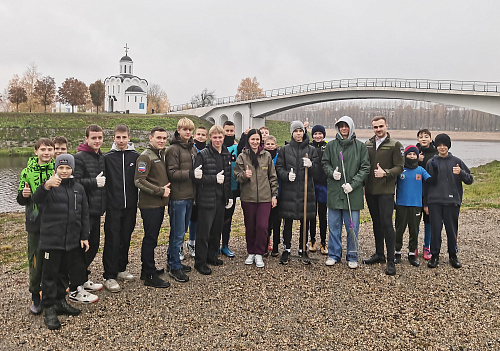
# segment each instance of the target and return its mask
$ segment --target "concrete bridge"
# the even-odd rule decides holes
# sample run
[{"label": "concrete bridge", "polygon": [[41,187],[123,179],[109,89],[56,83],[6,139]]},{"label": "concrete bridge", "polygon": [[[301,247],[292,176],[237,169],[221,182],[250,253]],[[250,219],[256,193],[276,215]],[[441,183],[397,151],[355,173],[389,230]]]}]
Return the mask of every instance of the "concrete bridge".
[{"label": "concrete bridge", "polygon": [[376,78],[362,78],[360,79],[347,79],[318,82],[277,89],[268,90],[257,93],[249,94],[241,98],[232,97],[216,98],[210,106],[197,106],[190,104],[172,106],[169,114],[181,113],[204,118],[215,124],[221,125],[229,119],[235,123],[237,136],[249,126],[253,128],[259,128],[265,124],[265,117],[285,110],[316,103],[340,100],[361,99],[395,99],[425,101],[464,107],[498,115],[500,115],[500,83],[463,81],[406,79]]}]

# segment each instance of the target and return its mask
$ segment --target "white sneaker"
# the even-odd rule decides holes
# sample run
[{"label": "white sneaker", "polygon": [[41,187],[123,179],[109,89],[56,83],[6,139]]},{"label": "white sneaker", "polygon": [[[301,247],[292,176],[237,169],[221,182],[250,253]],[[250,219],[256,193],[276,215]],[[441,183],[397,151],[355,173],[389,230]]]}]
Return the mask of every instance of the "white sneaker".
[{"label": "white sneaker", "polygon": [[183,246],[181,245],[179,253],[179,257],[181,261],[185,260],[185,256]]},{"label": "white sneaker", "polygon": [[257,268],[261,268],[264,267],[264,263],[262,255],[255,255],[255,263]]},{"label": "white sneaker", "polygon": [[328,266],[332,266],[336,264],[337,262],[334,258],[328,257],[328,258],[325,263]]},{"label": "white sneaker", "polygon": [[98,296],[86,291],[83,287],[84,286],[78,286],[77,290],[72,292],[70,292],[69,297],[70,300],[74,302],[87,303],[93,303],[97,301],[98,301]]},{"label": "white sneaker", "polygon": [[108,291],[113,292],[117,292],[121,291],[121,287],[120,286],[116,281],[115,279],[106,279],[104,282],[104,286]]},{"label": "white sneaker", "polygon": [[348,261],[348,267],[352,269],[356,269],[358,266],[358,262],[356,261]]},{"label": "white sneaker", "polygon": [[117,279],[128,281],[131,281],[135,279],[135,278],[132,274],[127,271],[122,271],[124,272],[119,272],[117,275]]},{"label": "white sneaker", "polygon": [[190,245],[188,241],[186,244],[186,249],[187,247],[190,256],[194,258],[195,256],[195,245]]},{"label": "white sneaker", "polygon": [[256,255],[254,254],[249,254],[246,260],[245,259],[245,264],[248,265],[249,265],[253,264],[256,257]]},{"label": "white sneaker", "polygon": [[88,291],[98,291],[102,289],[103,287],[103,285],[99,283],[94,283],[90,280],[89,280],[83,284],[83,288]]}]

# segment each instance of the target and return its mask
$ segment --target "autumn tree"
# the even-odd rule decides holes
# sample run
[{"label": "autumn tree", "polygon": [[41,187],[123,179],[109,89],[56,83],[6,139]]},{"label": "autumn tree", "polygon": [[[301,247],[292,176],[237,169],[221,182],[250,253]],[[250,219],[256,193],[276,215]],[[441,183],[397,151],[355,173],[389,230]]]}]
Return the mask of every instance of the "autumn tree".
[{"label": "autumn tree", "polygon": [[35,88],[38,81],[41,75],[35,63],[31,63],[31,64],[26,70],[23,75],[21,79],[21,84],[26,92],[27,98],[26,105],[30,113],[34,109],[38,102],[38,100],[35,92]]},{"label": "autumn tree", "polygon": [[264,96],[263,92],[262,94],[263,89],[259,87],[260,83],[259,84],[257,80],[255,76],[252,78],[249,77],[242,79],[237,89],[236,100],[245,100],[258,98]]},{"label": "autumn tree", "polygon": [[68,104],[72,106],[72,114],[74,111],[74,106],[83,105],[86,103],[88,96],[88,89],[85,83],[73,77],[66,79],[58,89],[58,100],[63,103]]},{"label": "autumn tree", "polygon": [[23,103],[27,101],[27,96],[25,88],[21,85],[21,81],[18,76],[18,74],[14,75],[13,79],[10,80],[8,89],[9,99],[10,102],[16,105],[16,111],[19,112],[19,104]]},{"label": "autumn tree", "polygon": [[206,87],[200,94],[194,95],[191,99],[191,104],[195,105],[197,107],[201,107],[208,106],[212,105],[215,99],[215,91],[209,91]]},{"label": "autumn tree", "polygon": [[46,76],[41,79],[37,80],[34,91],[34,95],[37,101],[44,106],[44,110],[46,113],[46,107],[53,103],[55,98],[56,86],[54,78],[50,76]]},{"label": "autumn tree", "polygon": [[170,109],[170,103],[166,92],[162,89],[160,85],[156,84],[152,84],[148,87],[147,96],[147,111],[154,111],[155,113],[159,113],[168,112]]},{"label": "autumn tree", "polygon": [[98,113],[100,105],[101,107],[104,103],[105,93],[105,85],[100,79],[90,85],[89,88],[90,95],[92,103],[97,109],[97,115]]}]

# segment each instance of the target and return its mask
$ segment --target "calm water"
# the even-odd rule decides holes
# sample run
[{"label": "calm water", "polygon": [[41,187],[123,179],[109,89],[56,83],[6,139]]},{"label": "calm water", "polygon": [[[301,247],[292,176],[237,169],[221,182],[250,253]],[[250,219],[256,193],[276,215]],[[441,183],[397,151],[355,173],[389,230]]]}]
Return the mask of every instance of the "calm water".
[{"label": "calm water", "polygon": [[[28,157],[0,157],[0,213],[7,212],[24,211],[24,207],[18,205],[16,199],[20,172],[26,165]],[[452,147],[450,150],[454,155],[462,159],[469,168],[478,166],[496,160],[500,160],[500,142],[457,141],[452,141]],[[399,140],[405,147],[410,144],[414,144],[416,140]],[[359,139],[364,142],[366,139]]]}]

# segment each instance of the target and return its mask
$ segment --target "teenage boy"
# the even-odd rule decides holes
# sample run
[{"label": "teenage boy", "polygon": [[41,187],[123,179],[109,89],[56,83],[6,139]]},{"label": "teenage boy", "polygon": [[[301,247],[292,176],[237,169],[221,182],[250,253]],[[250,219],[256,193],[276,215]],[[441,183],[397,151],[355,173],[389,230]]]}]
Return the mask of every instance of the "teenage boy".
[{"label": "teenage boy", "polygon": [[165,208],[168,205],[170,192],[170,185],[167,174],[165,160],[165,147],[167,139],[167,133],[165,129],[161,127],[154,127],[151,131],[149,137],[149,142],[146,148],[137,159],[134,181],[137,188],[139,188],[139,199],[138,206],[141,212],[141,216],[143,220],[144,232],[141,251],[141,260],[142,264],[141,277],[144,281],[144,285],[159,288],[166,288],[171,285],[158,276],[165,271],[162,269],[157,269],[155,265],[154,251],[157,245],[158,236],[164,218]]},{"label": "teenage boy", "polygon": [[167,252],[167,256],[169,275],[179,282],[186,282],[190,279],[185,273],[190,271],[191,267],[181,264],[179,251],[183,243],[185,234],[188,229],[195,193],[194,185],[190,174],[193,170],[193,166],[197,151],[193,144],[192,133],[194,129],[194,124],[189,118],[183,118],[178,121],[177,128],[169,147],[166,152],[167,174],[171,184],[170,202],[168,207],[170,220],[170,231],[169,244]]},{"label": "teenage boy", "polygon": [[224,221],[224,210],[233,206],[233,200],[231,190],[231,156],[224,144],[224,130],[221,126],[215,125],[210,128],[209,135],[210,141],[206,148],[200,151],[196,157],[193,173],[194,181],[196,185],[196,201],[198,205],[198,224],[196,242],[195,269],[202,274],[207,275],[211,274],[211,269],[206,265],[209,264],[216,266],[222,265],[223,261],[217,258],[217,253],[219,246],[220,238]]},{"label": "teenage boy", "polygon": [[43,298],[42,303],[45,309],[44,322],[48,329],[53,330],[61,327],[57,314],[77,315],[82,311],[69,305],[66,299],[66,288],[69,276],[71,282],[70,290],[92,296],[91,302],[97,301],[97,296],[86,293],[81,285],[85,282],[86,274],[86,266],[80,254],[80,249],[89,250],[88,238],[89,234],[88,205],[83,185],[75,182],[72,176],[72,172],[75,166],[73,155],[63,154],[56,158],[55,165],[55,174],[39,187],[33,195],[34,201],[41,206],[40,247],[44,257],[42,281]]},{"label": "teenage boy", "polygon": [[[332,266],[341,261],[342,253],[342,229],[344,223],[347,233],[347,240],[346,259],[349,268],[354,269],[358,267],[358,254],[352,244],[357,245],[360,220],[360,211],[364,208],[363,189],[363,184],[370,170],[368,151],[366,145],[356,138],[353,120],[347,116],[342,116],[335,124],[337,131],[336,138],[328,143],[322,158],[322,164],[328,180],[328,226],[329,230],[328,251],[328,257],[325,263],[328,266]],[[351,238],[350,227],[352,221],[355,238]],[[342,165],[341,151],[345,163]]]},{"label": "teenage boy", "polygon": [[223,126],[224,132],[224,144],[231,156],[231,174],[230,174],[233,205],[225,211],[224,218],[224,225],[222,231],[222,246],[221,250],[222,254],[230,258],[234,257],[234,253],[229,249],[228,245],[230,237],[232,218],[235,209],[236,199],[239,195],[239,186],[237,181],[234,176],[234,169],[237,157],[239,153],[238,150],[238,145],[235,141],[235,124],[231,121],[226,121]]},{"label": "teenage boy", "polygon": [[395,186],[398,175],[403,172],[404,160],[404,149],[402,145],[399,141],[392,139],[387,131],[388,127],[385,117],[381,116],[377,116],[372,119],[372,127],[375,134],[373,137],[366,141],[370,160],[370,171],[365,186],[365,195],[372,221],[375,240],[376,252],[369,258],[362,261],[366,264],[385,263],[386,259],[384,253],[384,241],[385,241],[387,252],[387,264],[385,273],[388,275],[396,275],[394,259],[395,241],[395,233],[393,225],[392,218],[394,207],[394,200]]},{"label": "teenage boy", "polygon": [[42,260],[41,253],[39,249],[40,233],[40,224],[39,209],[37,205],[33,202],[32,195],[38,188],[43,183],[49,179],[53,174],[54,168],[54,143],[49,139],[45,138],[41,138],[34,144],[34,152],[35,156],[29,157],[26,168],[21,171],[17,197],[17,201],[20,205],[25,206],[25,226],[27,233],[27,250],[29,266],[29,290],[32,296],[32,304],[30,308],[30,312],[35,315],[40,314],[42,310],[40,294],[41,290]]},{"label": "teenage boy", "polygon": [[[432,140],[431,132],[427,129],[420,129],[417,134],[417,147],[419,151],[418,158],[418,165],[425,169],[427,162],[432,158],[438,153],[436,149]],[[430,260],[431,256],[430,252],[431,236],[431,228],[429,216],[425,211],[423,211],[424,231],[423,258],[426,260]]]},{"label": "teenage boy", "polygon": [[447,236],[449,260],[452,267],[456,268],[460,268],[461,264],[457,257],[457,246],[458,220],[463,193],[462,182],[468,185],[473,184],[473,178],[468,168],[461,159],[452,155],[449,151],[451,147],[451,138],[446,134],[438,134],[435,139],[435,144],[439,154],[435,156],[427,163],[426,169],[432,177],[425,192],[424,206],[428,206],[427,210],[430,216],[431,230],[432,234],[431,241],[431,258],[428,264],[428,268],[437,268],[441,246],[441,232],[444,223]]},{"label": "teenage boy", "polygon": [[[75,161],[74,178],[84,187],[89,205],[89,221],[90,225],[89,250],[84,253],[87,266],[87,277],[90,273],[89,268],[95,257],[98,251],[100,242],[100,225],[101,217],[104,213],[106,208],[106,190],[105,188],[106,178],[104,174],[105,170],[105,160],[100,149],[103,142],[103,131],[101,127],[95,124],[91,124],[86,129],[85,143],[79,145],[78,151],[74,156]],[[85,290],[96,291],[102,289],[103,285],[98,283],[94,283],[88,278],[84,285]]]},{"label": "teenage boy", "polygon": [[[313,178],[319,165],[319,161],[316,149],[309,144],[309,138],[301,121],[292,121],[290,128],[291,139],[289,143],[281,148],[276,163],[276,170],[279,178],[282,182],[282,189],[280,194],[279,207],[280,216],[284,219],[283,237],[284,241],[284,250],[280,259],[280,264],[288,264],[291,249],[292,229],[293,220],[297,220],[304,221],[304,186],[307,186],[307,219],[313,218],[316,213],[316,202]],[[303,234],[301,231],[299,239],[299,256],[302,255],[307,258],[307,252],[303,252]],[[304,183],[305,179],[305,172],[309,172],[307,185]]]},{"label": "teenage boy", "polygon": [[[189,225],[189,233],[188,242],[186,243],[186,247],[191,257],[195,257],[195,245],[197,224],[198,210],[196,202],[194,201]],[[196,149],[197,153],[204,149],[206,145],[207,136],[208,132],[206,128],[201,126],[196,129],[194,139],[194,146]]]},{"label": "teenage boy", "polygon": [[119,124],[114,127],[113,143],[110,151],[104,155],[107,178],[107,204],[104,228],[105,236],[103,255],[104,279],[104,287],[111,292],[118,292],[122,289],[116,279],[132,281],[135,277],[126,270],[131,237],[136,223],[138,191],[134,183],[134,177],[137,159],[139,155],[130,139],[130,131],[128,126],[124,124]]},{"label": "teenage boy", "polygon": [[[271,234],[272,236],[272,246],[268,247],[268,251],[271,251],[271,257],[278,257],[278,249],[280,241],[281,231],[281,218],[279,215],[279,211],[278,207],[279,203],[279,196],[281,189],[281,181],[278,177],[278,205],[272,208],[269,217],[269,223],[268,230],[269,240],[271,240]],[[271,135],[268,135],[264,143],[264,149],[270,153],[273,160],[274,167],[276,163],[279,151],[277,147],[277,141],[275,137]]]},{"label": "teenage boy", "polygon": [[54,158],[55,158],[61,154],[65,154],[67,153],[68,145],[67,139],[63,136],[58,136],[54,138],[53,137],[54,149]]}]

